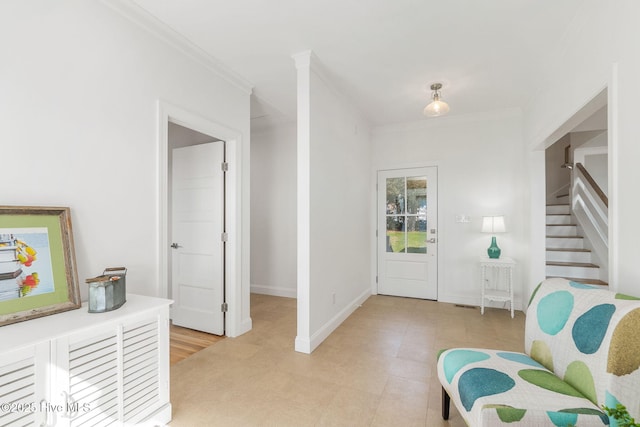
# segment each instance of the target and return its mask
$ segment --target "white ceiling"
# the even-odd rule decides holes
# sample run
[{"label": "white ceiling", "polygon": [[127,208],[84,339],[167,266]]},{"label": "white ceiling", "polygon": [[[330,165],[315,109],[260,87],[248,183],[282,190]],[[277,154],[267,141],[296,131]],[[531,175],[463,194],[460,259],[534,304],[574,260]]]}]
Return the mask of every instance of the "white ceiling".
[{"label": "white ceiling", "polygon": [[583,0],[314,0],[132,0],[140,6],[254,85],[251,114],[254,119],[283,118],[294,120],[296,113],[296,71],[291,55],[306,50],[312,50],[336,85],[364,114],[373,126],[423,120],[422,111],[430,96],[429,84],[443,82],[442,96],[451,106],[451,115],[464,114],[522,107],[539,87],[541,73],[548,57],[548,52],[562,36]]}]

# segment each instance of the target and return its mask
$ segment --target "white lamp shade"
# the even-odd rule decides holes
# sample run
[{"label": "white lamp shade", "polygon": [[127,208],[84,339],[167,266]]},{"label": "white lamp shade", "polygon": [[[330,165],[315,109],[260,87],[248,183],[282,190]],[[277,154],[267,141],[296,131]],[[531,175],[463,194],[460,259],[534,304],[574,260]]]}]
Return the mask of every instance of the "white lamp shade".
[{"label": "white lamp shade", "polygon": [[498,233],[506,231],[504,219],[504,216],[484,216],[482,226],[482,232],[491,233]]},{"label": "white lamp shade", "polygon": [[448,104],[446,102],[436,99],[425,107],[423,112],[425,116],[434,117],[440,116],[448,113],[450,109]]}]

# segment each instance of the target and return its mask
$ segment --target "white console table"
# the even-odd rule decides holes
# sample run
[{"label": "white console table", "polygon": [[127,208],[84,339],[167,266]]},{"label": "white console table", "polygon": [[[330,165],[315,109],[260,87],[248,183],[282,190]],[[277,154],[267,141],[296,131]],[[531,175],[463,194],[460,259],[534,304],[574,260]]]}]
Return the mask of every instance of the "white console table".
[{"label": "white console table", "polygon": [[119,309],[103,313],[89,313],[86,303],[79,309],[0,327],[0,410],[0,425],[67,426],[98,425],[164,425],[171,420],[171,407],[169,397],[169,308],[171,300],[128,294],[126,303]]},{"label": "white console table", "polygon": [[[480,261],[482,297],[481,306],[481,314],[484,314],[485,300],[505,302],[509,302],[511,317],[514,318],[514,300],[513,277],[513,270],[516,264],[512,258],[504,257],[496,259],[485,257],[481,257]],[[492,273],[492,278],[497,279],[491,288],[488,287],[489,281],[487,276]],[[500,289],[496,286],[503,283],[505,284],[505,289]]]}]

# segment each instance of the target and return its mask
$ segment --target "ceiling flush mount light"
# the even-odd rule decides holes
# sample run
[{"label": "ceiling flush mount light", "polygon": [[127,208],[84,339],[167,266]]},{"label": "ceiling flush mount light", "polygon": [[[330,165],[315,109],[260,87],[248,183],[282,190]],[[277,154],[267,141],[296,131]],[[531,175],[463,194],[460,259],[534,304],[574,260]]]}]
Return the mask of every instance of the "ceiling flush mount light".
[{"label": "ceiling flush mount light", "polygon": [[442,87],[442,83],[433,83],[430,87],[433,92],[432,97],[433,101],[425,107],[423,112],[425,116],[430,117],[436,117],[444,115],[449,112],[450,109],[448,104],[440,99],[441,97],[440,90]]}]

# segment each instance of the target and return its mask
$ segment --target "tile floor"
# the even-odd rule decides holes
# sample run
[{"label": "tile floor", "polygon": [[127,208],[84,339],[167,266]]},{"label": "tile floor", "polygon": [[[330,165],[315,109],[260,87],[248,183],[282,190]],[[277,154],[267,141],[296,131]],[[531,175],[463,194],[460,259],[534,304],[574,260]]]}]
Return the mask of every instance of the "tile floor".
[{"label": "tile floor", "polygon": [[442,348],[468,346],[523,351],[524,315],[519,311],[512,320],[506,310],[488,309],[483,317],[477,308],[466,308],[444,303],[387,296],[372,296],[309,356],[293,351],[296,329],[296,299],[251,294],[253,330],[238,338],[223,340],[195,354],[171,367],[171,400],[173,407],[172,427],[211,426],[441,426],[465,426],[464,422],[452,404],[450,420],[446,422],[441,419],[441,390],[435,369],[437,352]]}]

